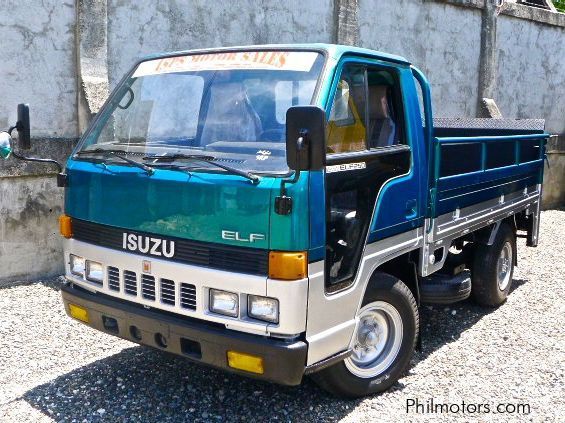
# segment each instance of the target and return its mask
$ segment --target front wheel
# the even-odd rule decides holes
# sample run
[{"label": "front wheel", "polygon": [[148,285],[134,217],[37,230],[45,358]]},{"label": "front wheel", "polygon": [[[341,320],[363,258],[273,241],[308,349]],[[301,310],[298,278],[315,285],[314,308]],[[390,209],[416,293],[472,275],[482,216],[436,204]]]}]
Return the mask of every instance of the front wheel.
[{"label": "front wheel", "polygon": [[352,354],[342,362],[336,364],[313,375],[313,379],[324,389],[339,397],[355,398],[386,390],[400,378],[408,365],[413,353],[419,328],[419,317],[416,302],[409,288],[401,281],[387,274],[374,274],[371,280],[361,308],[356,315],[357,323],[351,346]]}]

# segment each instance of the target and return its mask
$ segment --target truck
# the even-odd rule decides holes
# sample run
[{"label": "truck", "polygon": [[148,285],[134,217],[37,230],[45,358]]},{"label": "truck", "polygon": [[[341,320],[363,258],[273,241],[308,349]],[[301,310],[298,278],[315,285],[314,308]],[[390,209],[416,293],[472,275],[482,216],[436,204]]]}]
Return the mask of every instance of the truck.
[{"label": "truck", "polygon": [[[542,119],[433,118],[430,84],[423,73],[402,57],[357,47],[323,44],[249,46],[185,51],[150,56],[138,61],[121,80],[80,139],[64,168],[59,164],[58,184],[65,188],[64,213],[58,221],[64,244],[65,283],[60,290],[67,315],[97,330],[231,372],[287,385],[298,385],[308,374],[324,389],[336,396],[354,398],[385,391],[403,376],[420,341],[420,309],[423,304],[449,304],[470,298],[481,306],[496,307],[506,302],[517,260],[516,237],[525,237],[528,247],[538,245],[541,194],[547,134]],[[29,108],[20,104],[17,124],[0,135],[0,154],[24,160],[46,160],[23,156],[23,145],[29,144]],[[10,134],[18,131],[18,152]]]}]

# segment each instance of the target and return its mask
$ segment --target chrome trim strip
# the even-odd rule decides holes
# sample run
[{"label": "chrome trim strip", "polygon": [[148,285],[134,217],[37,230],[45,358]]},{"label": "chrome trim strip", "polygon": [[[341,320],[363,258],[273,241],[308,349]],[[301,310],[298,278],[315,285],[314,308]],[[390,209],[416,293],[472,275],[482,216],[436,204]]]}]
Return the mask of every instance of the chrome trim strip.
[{"label": "chrome trim strip", "polygon": [[439,216],[435,219],[433,231],[428,236],[428,241],[432,242],[455,235],[462,235],[464,231],[468,232],[494,222],[518,211],[526,208],[540,199],[540,191],[535,187],[529,187],[523,191],[510,193],[512,194],[503,195],[498,198],[479,203],[456,211]]},{"label": "chrome trim strip", "polygon": [[522,191],[518,191],[505,195],[444,214],[434,219],[426,219],[425,223],[426,233],[426,240],[420,254],[419,275],[427,276],[441,269],[444,265],[447,254],[443,254],[442,261],[430,263],[430,257],[437,248],[449,248],[453,240],[474,231],[497,222],[518,212],[535,207],[534,226],[539,228],[539,209],[541,201],[541,186],[529,186]]}]

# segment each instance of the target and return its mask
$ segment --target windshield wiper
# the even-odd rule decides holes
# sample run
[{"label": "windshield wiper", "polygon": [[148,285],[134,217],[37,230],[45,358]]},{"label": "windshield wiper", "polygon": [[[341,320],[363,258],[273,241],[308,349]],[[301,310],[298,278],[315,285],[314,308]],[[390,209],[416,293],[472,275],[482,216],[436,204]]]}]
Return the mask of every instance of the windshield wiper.
[{"label": "windshield wiper", "polygon": [[98,148],[90,150],[83,150],[76,153],[75,156],[80,156],[90,154],[98,154],[115,157],[120,159],[128,163],[145,171],[148,175],[152,175],[154,173],[154,169],[150,166],[146,164],[137,162],[122,155],[122,153],[128,153],[124,150],[116,149],[107,149]]},{"label": "windshield wiper", "polygon": [[170,162],[178,160],[191,160],[209,163],[217,167],[225,170],[233,174],[238,175],[250,180],[255,184],[259,182],[259,177],[255,174],[234,168],[217,162],[215,156],[201,155],[196,155],[184,154],[174,153],[176,154],[154,155],[149,155],[142,158],[145,160],[166,161]]}]

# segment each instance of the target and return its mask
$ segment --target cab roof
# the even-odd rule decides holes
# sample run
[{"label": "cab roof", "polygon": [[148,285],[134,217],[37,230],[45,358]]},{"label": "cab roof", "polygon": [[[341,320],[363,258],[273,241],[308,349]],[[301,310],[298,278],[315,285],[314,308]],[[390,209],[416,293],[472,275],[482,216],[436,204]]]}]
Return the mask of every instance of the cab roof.
[{"label": "cab roof", "polygon": [[254,50],[265,50],[272,49],[283,50],[287,49],[308,50],[317,50],[326,52],[332,59],[339,60],[343,55],[354,54],[361,55],[402,64],[410,65],[409,61],[403,57],[365,48],[335,44],[319,43],[307,43],[305,44],[274,44],[254,45],[236,46],[216,48],[185,50],[156,54],[143,57],[140,61],[181,55],[185,54],[204,53],[231,51]]}]

